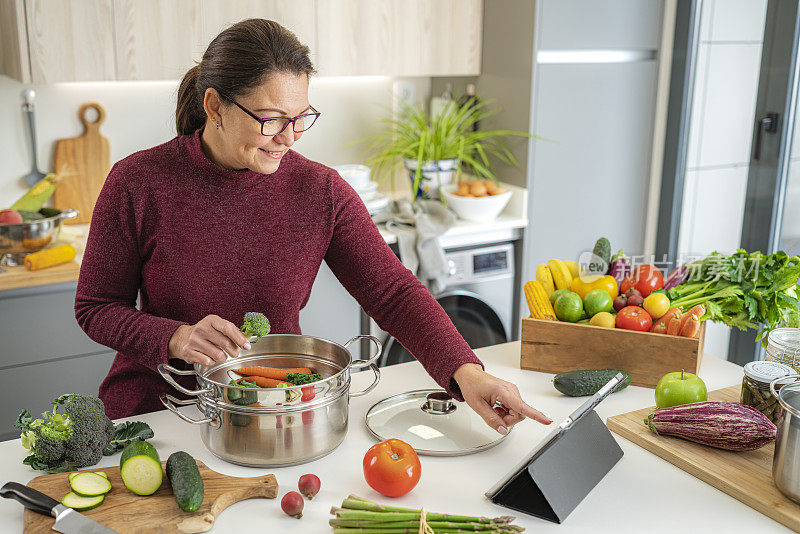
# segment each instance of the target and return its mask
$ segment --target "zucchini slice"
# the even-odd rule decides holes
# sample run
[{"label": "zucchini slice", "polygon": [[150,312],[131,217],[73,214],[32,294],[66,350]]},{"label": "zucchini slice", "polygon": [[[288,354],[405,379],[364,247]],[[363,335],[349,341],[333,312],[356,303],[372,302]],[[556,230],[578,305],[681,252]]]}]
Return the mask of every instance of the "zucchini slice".
[{"label": "zucchini slice", "polygon": [[108,479],[96,473],[90,472],[79,473],[71,478],[69,482],[73,492],[81,496],[90,497],[104,495],[111,491],[111,484]]},{"label": "zucchini slice", "polygon": [[159,457],[155,448],[145,441],[137,441],[130,444],[123,450],[120,461],[120,474],[123,482],[127,488],[135,494],[144,496],[151,495],[159,489],[163,480],[163,473]]},{"label": "zucchini slice", "polygon": [[[70,472],[72,473],[68,473],[68,479],[71,481],[76,475],[86,472]],[[108,479],[108,475],[106,472],[102,471],[95,471],[97,472],[92,472],[92,473],[103,476],[104,478]]]},{"label": "zucchini slice", "polygon": [[69,491],[62,500],[62,504],[77,511],[83,511],[90,510],[99,506],[104,501],[105,495],[101,495],[89,497],[85,497]]}]

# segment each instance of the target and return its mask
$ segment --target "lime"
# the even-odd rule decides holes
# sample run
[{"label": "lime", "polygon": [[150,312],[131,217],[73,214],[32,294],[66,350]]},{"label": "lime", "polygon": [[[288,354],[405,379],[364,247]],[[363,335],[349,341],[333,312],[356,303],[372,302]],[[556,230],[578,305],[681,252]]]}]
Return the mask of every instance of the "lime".
[{"label": "lime", "polygon": [[559,289],[555,291],[551,294],[549,298],[552,306],[553,305],[554,305],[556,300],[562,295],[565,293],[569,293],[570,291],[571,290],[565,288],[563,289]]},{"label": "lime", "polygon": [[571,322],[576,322],[582,319],[583,313],[583,307],[581,299],[578,294],[571,292],[566,292],[558,297],[555,302],[554,309],[557,318],[562,321]]},{"label": "lime", "polygon": [[608,292],[603,289],[595,289],[586,294],[583,303],[584,307],[588,315],[591,317],[601,312],[611,312],[613,309],[613,302]]}]

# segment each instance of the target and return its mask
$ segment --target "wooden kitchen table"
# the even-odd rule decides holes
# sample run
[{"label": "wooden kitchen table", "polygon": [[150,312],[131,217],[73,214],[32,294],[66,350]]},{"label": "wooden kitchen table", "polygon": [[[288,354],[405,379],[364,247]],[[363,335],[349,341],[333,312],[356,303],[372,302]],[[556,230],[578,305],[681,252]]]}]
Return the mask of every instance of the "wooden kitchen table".
[{"label": "wooden kitchen table", "polygon": [[[332,533],[328,523],[330,506],[337,506],[351,492],[372,500],[433,511],[470,515],[516,515],[518,523],[532,533],[551,532],[638,532],[690,533],[699,532],[790,532],[785,527],[625,439],[614,435],[624,452],[624,457],[561,525],[506,510],[485,500],[482,494],[546,434],[548,428],[530,421],[519,424],[504,442],[490,450],[468,456],[445,458],[422,457],[423,474],[420,483],[409,495],[396,499],[385,498],[371,490],[363,480],[361,463],[364,453],[374,442],[364,427],[364,415],[371,405],[385,397],[413,389],[436,387],[417,362],[384,368],[381,383],[368,395],[350,400],[350,428],[343,444],[329,456],[305,465],[274,469],[255,469],[228,464],[209,453],[200,440],[199,427],[185,423],[166,410],[133,418],[148,422],[156,434],[151,441],[163,459],[176,450],[185,450],[221,474],[248,477],[274,472],[279,484],[279,498],[288,491],[297,490],[297,480],[303,473],[316,473],[322,480],[322,490],[312,501],[307,501],[300,521],[282,514],[278,499],[267,501],[259,499],[237,503],[221,514],[211,532],[240,533],[256,525],[258,531],[318,533]],[[550,375],[519,369],[519,341],[476,350],[489,372],[516,383],[528,402],[558,422],[584,400],[564,397],[553,389]],[[40,474],[21,464],[27,453],[16,440],[0,443],[0,482],[12,481],[25,482]],[[602,418],[653,405],[653,390],[631,386],[602,402],[597,410]],[[705,354],[700,374],[710,391],[741,382],[742,368]],[[16,501],[0,500],[0,532],[21,532],[23,509]],[[352,388],[359,390],[373,378],[372,372],[354,374]],[[118,464],[119,454],[102,460],[98,467]],[[186,411],[197,416],[195,407]]]}]

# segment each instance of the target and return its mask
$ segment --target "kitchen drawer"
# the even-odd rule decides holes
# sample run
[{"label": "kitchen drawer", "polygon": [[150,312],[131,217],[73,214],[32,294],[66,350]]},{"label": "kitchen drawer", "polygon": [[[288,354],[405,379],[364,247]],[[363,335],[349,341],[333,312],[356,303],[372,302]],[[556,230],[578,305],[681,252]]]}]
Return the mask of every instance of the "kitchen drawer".
[{"label": "kitchen drawer", "polygon": [[36,418],[43,412],[52,408],[50,401],[60,395],[66,393],[77,393],[97,395],[102,380],[106,377],[114,358],[115,351],[106,351],[102,353],[37,364],[19,366],[0,370],[0,440],[17,438],[19,433],[12,428],[21,410],[26,409]]},{"label": "kitchen drawer", "polygon": [[12,365],[31,363],[84,354],[96,353],[109,349],[89,339],[77,323],[74,312],[75,286],[70,284],[53,290],[33,288],[0,293],[0,369]]}]

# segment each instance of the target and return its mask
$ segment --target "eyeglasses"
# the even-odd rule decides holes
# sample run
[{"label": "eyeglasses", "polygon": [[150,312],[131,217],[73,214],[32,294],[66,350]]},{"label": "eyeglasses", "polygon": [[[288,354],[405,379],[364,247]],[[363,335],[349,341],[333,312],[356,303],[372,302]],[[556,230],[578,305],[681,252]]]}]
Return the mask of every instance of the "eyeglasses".
[{"label": "eyeglasses", "polygon": [[299,115],[292,118],[288,117],[275,117],[263,118],[259,117],[244,107],[233,99],[229,99],[239,108],[248,115],[260,123],[261,127],[261,134],[265,136],[274,136],[279,134],[285,130],[290,123],[293,125],[293,132],[298,133],[308,130],[315,122],[321,113],[311,106],[308,107],[312,112]]}]

